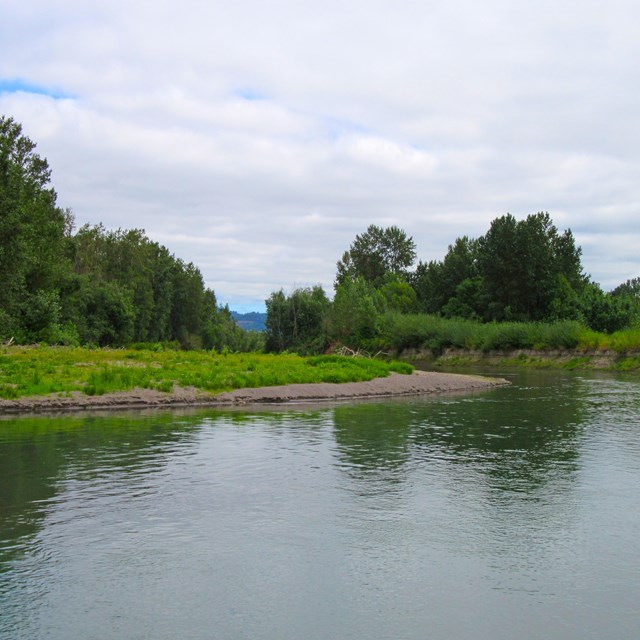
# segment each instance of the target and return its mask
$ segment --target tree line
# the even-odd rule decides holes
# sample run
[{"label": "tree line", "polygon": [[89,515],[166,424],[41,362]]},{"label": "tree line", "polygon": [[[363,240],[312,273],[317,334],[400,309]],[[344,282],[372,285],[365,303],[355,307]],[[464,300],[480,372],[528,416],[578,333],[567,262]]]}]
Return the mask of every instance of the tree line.
[{"label": "tree line", "polygon": [[570,230],[559,232],[548,213],[540,212],[517,221],[510,213],[493,220],[486,234],[478,238],[459,237],[449,246],[443,260],[418,261],[415,241],[397,226],[383,228],[372,224],[354,240],[337,263],[333,300],[320,286],[273,292],[266,301],[267,313],[265,335],[241,330],[227,307],[218,306],[214,291],[206,287],[198,267],[177,258],[165,247],[149,239],[142,230],[107,230],[101,224],[74,229],[73,213],[58,206],[48,163],[35,152],[35,145],[11,117],[0,118],[0,341],[119,346],[135,343],[171,343],[190,349],[293,351],[316,354],[338,343],[356,347],[379,344],[392,316],[427,315],[439,318],[473,320],[481,323],[574,321],[601,333],[640,325],[640,279],[635,278],[606,293],[584,273],[580,251]]},{"label": "tree line", "polygon": [[218,306],[214,292],[205,286],[201,273],[195,265],[177,258],[165,247],[149,239],[141,229],[109,231],[101,225],[85,225],[75,232],[73,214],[57,205],[57,194],[50,184],[51,174],[47,161],[35,153],[36,144],[23,134],[21,125],[8,117],[0,117],[0,327],[0,340],[24,343],[39,342],[104,346],[118,346],[134,343],[175,343],[184,348],[250,350],[260,346],[259,338],[238,328],[228,308]]},{"label": "tree line", "polygon": [[422,314],[444,318],[470,320],[482,323],[509,322],[529,323],[536,322],[548,323],[571,320],[595,331],[609,333],[640,324],[640,279],[629,280],[607,293],[583,271],[581,252],[570,230],[560,232],[547,212],[539,212],[519,221],[509,214],[494,219],[487,233],[479,238],[458,237],[441,261],[418,261],[414,240],[398,227],[383,228],[373,225],[357,236],[337,264],[333,302],[320,287],[297,289],[288,296],[282,291],[274,292],[267,301],[266,348],[273,351],[292,350],[305,352],[325,349],[336,343],[359,347],[385,343],[380,338],[399,314]]}]

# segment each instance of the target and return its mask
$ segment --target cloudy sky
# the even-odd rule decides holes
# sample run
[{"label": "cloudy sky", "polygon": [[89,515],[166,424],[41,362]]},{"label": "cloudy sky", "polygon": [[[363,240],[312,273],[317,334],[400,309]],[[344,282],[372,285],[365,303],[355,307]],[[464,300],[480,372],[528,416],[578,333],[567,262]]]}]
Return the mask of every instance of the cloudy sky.
[{"label": "cloudy sky", "polygon": [[60,205],[73,209],[77,225],[102,222],[109,228],[141,228],[183,260],[195,262],[221,302],[239,310],[261,309],[271,291],[321,283],[330,292],[338,258],[369,224],[401,226],[416,242],[420,260],[441,259],[456,236],[484,234],[493,218],[509,212],[517,217],[548,210],[559,229],[571,228],[583,252],[584,269],[607,290],[640,272],[640,5],[636,0],[538,0],[394,0],[273,0],[224,0],[168,2],[163,0],[0,0],[0,114],[14,116],[50,163]]}]

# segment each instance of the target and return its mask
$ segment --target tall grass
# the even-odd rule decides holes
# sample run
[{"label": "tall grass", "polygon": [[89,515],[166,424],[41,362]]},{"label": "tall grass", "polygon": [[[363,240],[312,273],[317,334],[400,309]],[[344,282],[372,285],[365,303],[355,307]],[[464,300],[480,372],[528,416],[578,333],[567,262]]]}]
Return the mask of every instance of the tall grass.
[{"label": "tall grass", "polygon": [[408,348],[427,349],[437,354],[449,348],[487,352],[495,350],[530,349],[541,350],[578,348],[581,336],[586,331],[580,323],[573,321],[560,321],[552,323],[524,323],[510,322],[485,324],[465,319],[447,319],[436,316],[423,314],[410,314],[406,315],[391,313],[384,317],[384,334],[390,348],[400,351]]},{"label": "tall grass", "polygon": [[619,353],[631,353],[640,351],[640,329],[634,328],[619,331],[609,334],[605,334],[599,333],[586,329],[581,333],[578,348],[588,350],[613,351]]},{"label": "tall grass", "polygon": [[164,350],[119,350],[58,347],[0,347],[0,398],[11,398],[52,393],[66,394],[77,391],[90,395],[141,388],[171,391],[174,385],[191,386],[210,392],[218,392],[241,388],[312,382],[341,382],[360,381],[387,376],[392,370],[408,374],[413,368],[403,363],[388,363],[376,360],[335,356],[323,356],[308,358],[288,354],[276,355],[254,354],[219,354],[207,352]]}]

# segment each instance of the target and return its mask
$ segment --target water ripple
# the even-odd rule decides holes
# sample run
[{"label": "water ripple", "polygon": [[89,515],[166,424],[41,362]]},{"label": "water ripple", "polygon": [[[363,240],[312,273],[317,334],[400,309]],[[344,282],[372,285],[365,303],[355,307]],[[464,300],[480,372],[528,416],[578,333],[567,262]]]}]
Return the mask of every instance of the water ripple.
[{"label": "water ripple", "polygon": [[522,374],[522,384],[476,396],[348,405],[321,410],[242,414],[205,413],[188,416],[91,420],[72,429],[5,429],[0,440],[0,632],[1,640],[174,637],[363,638],[436,638],[626,638],[637,623],[640,516],[636,505],[640,489],[640,384],[630,379],[594,375]]}]

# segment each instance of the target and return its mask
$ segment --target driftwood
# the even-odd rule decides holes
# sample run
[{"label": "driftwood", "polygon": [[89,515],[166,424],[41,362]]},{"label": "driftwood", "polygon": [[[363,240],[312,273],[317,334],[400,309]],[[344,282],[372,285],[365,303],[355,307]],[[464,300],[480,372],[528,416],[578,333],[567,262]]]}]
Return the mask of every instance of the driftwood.
[{"label": "driftwood", "polygon": [[339,350],[338,348],[335,353],[342,356],[371,358],[376,358],[380,356],[388,356],[389,354],[385,352],[381,351],[376,352],[373,356],[367,351],[359,349],[354,350],[346,346],[342,346]]}]

